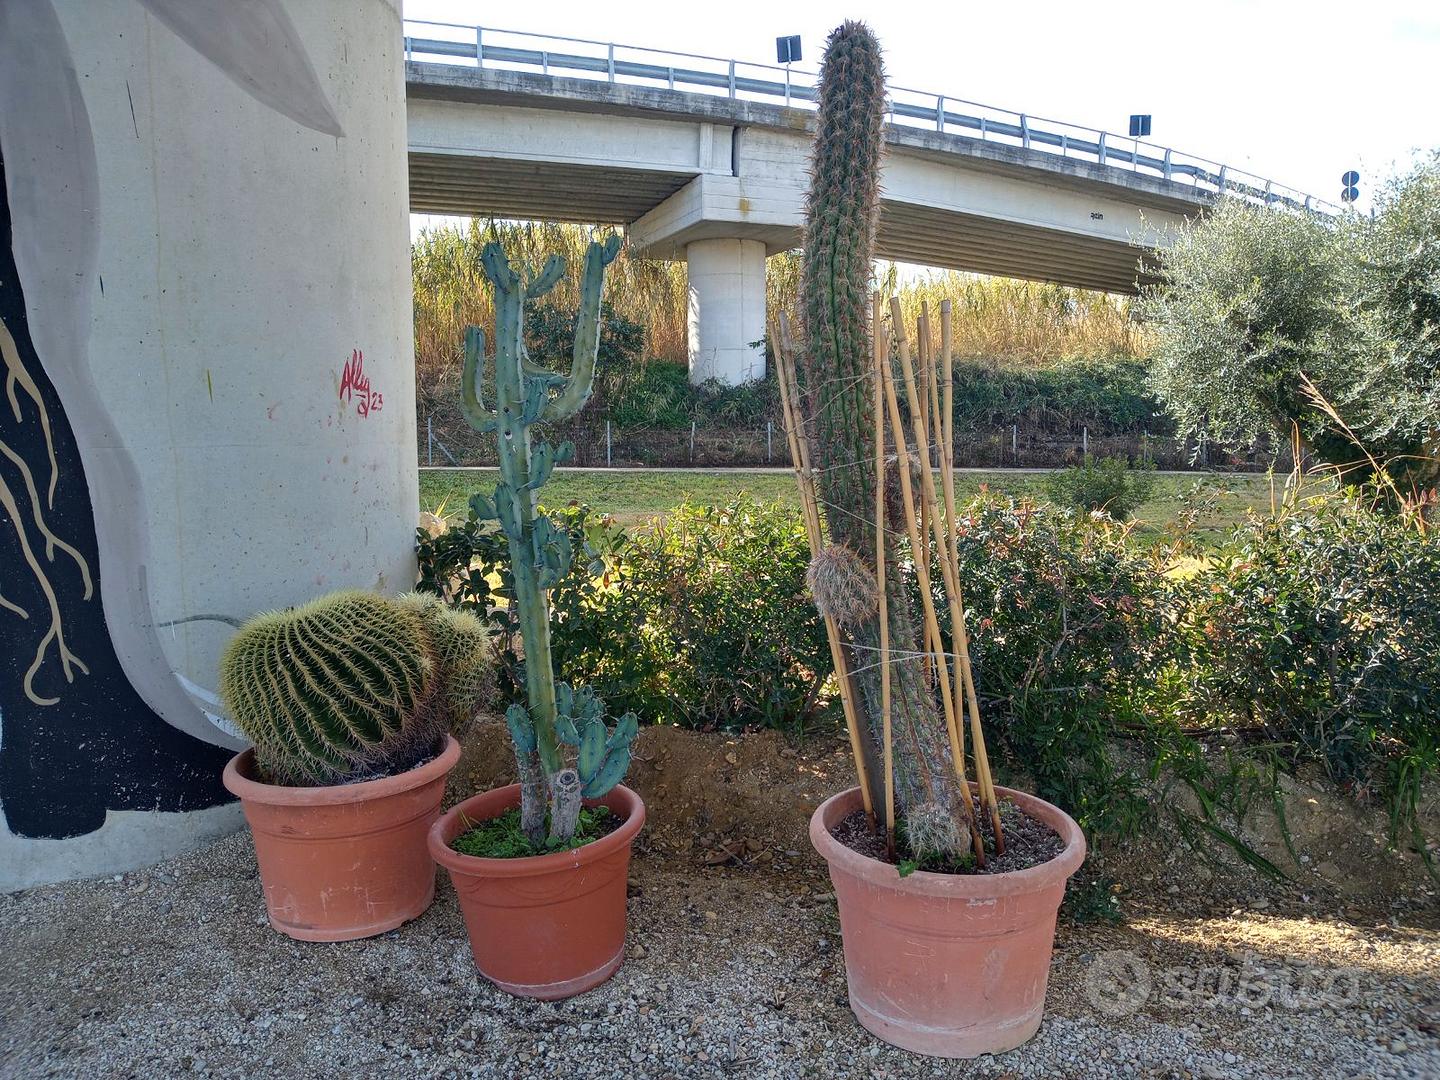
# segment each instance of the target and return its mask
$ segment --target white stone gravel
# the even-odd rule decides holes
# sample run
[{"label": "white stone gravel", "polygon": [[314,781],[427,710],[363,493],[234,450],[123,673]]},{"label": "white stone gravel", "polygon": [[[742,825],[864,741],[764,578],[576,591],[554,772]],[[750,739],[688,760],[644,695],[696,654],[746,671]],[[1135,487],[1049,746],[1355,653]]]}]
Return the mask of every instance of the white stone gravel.
[{"label": "white stone gravel", "polygon": [[[25,1078],[250,1077],[889,1078],[952,1077],[1440,1077],[1440,941],[1432,911],[1342,918],[1285,896],[1232,912],[1169,912],[1163,883],[1128,926],[1061,926],[1046,1021],[1037,1038],[1012,1053],[967,1063],[924,1059],[880,1044],[861,1029],[848,1011],[834,902],[822,868],[809,852],[778,851],[748,867],[705,867],[691,853],[641,851],[632,869],[631,957],[615,978],[593,993],[559,1004],[528,1003],[497,992],[474,973],[453,894],[443,876],[435,905],[421,919],[373,940],[339,944],[292,943],[266,924],[249,834],[239,834],[144,872],[0,897],[0,1076]],[[1152,979],[1151,994],[1126,1016],[1097,974],[1119,951],[1140,958]],[[1314,972],[1294,1001],[1245,997],[1234,988],[1241,975],[1270,970]],[[1180,967],[1231,981],[1203,1002],[1205,986],[1161,993]]]}]

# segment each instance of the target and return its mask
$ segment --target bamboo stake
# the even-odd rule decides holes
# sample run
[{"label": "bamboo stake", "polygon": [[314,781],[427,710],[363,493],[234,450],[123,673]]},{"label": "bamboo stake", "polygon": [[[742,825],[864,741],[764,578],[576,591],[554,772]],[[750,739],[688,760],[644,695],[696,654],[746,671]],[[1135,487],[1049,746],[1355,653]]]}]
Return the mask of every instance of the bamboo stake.
[{"label": "bamboo stake", "polygon": [[[913,563],[920,588],[924,620],[930,636],[937,643],[941,641],[935,610],[928,565],[928,546],[921,543],[917,527],[916,505],[909,474],[909,459],[894,383],[887,364],[882,370],[884,387],[895,445],[907,531],[912,549]],[[962,813],[969,825],[972,820],[969,791],[958,740],[958,728],[950,681],[943,677],[939,682],[955,771],[960,784]],[[896,349],[906,378],[912,409],[912,419],[921,414],[914,406],[915,399],[912,368],[910,363],[899,300],[893,296],[890,301]],[[983,843],[976,828],[971,827],[972,841],[979,865],[985,865]],[[921,469],[922,481],[929,469]],[[948,564],[942,559],[942,568],[948,569]]]},{"label": "bamboo stake", "polygon": [[[790,363],[788,319],[782,311],[780,315],[779,334],[774,337],[777,377],[780,387],[783,419],[798,485],[812,558],[820,553],[823,541],[807,446],[799,422],[800,414],[798,393]],[[826,615],[824,620],[850,741],[865,813],[873,820],[874,814],[870,785],[852,692],[851,680],[838,627],[833,617]]]},{"label": "bamboo stake", "polygon": [[883,755],[885,813],[887,853],[893,858],[895,850],[895,818],[891,683],[888,610],[886,591],[885,495],[885,435],[883,405],[883,367],[888,361],[881,325],[881,300],[878,292],[872,296],[872,350],[874,362],[874,425],[876,489],[875,505],[876,543],[875,551],[880,649],[882,751]]},{"label": "bamboo stake", "polygon": [[[950,558],[953,545],[943,531],[937,509],[932,517],[934,534],[951,621],[952,637],[955,646],[964,689],[969,695],[973,750],[981,804],[989,809],[998,853],[1003,853],[1003,841],[993,783],[979,720],[978,703],[975,694],[968,652],[968,635],[964,624],[962,596],[958,579],[958,561],[954,564]],[[901,340],[898,349],[908,399],[912,413],[921,409],[914,373],[905,344]],[[933,504],[937,502],[933,475],[927,470],[922,472],[922,493],[925,500]],[[951,472],[951,512],[953,516],[953,472]]]},{"label": "bamboo stake", "polygon": [[[923,409],[918,413],[912,413],[912,423],[916,437],[916,448],[924,469],[931,469],[933,460],[930,435],[931,427],[928,412]],[[928,655],[924,658],[923,664],[928,682],[933,683],[937,676],[944,668],[942,657],[944,652],[943,643],[938,637],[930,639],[927,626],[926,648],[934,652],[939,662],[937,666]],[[921,312],[917,321],[917,351],[922,357],[928,352],[928,301],[922,301]],[[927,538],[931,533],[928,501],[921,499],[919,513],[919,531],[922,538]]]},{"label": "bamboo stake", "polygon": [[[945,487],[945,515],[947,539],[946,554],[950,561],[952,574],[958,588],[959,580],[958,547],[958,524],[955,510],[953,460],[953,364],[951,356],[953,337],[951,300],[945,299],[940,304],[941,350],[940,364],[943,381],[943,408],[939,413],[942,437],[941,462],[943,483]],[[963,664],[958,663],[953,666],[954,696],[957,701],[965,701]],[[965,735],[962,723],[959,741],[963,755],[965,745]],[[957,598],[963,623],[963,599]]]},{"label": "bamboo stake", "polygon": [[941,306],[942,363],[945,403],[943,414],[946,432],[941,467],[944,490],[947,533],[944,549],[950,568],[950,581],[953,585],[953,600],[960,617],[952,631],[957,653],[956,681],[963,684],[963,696],[958,689],[955,696],[968,704],[972,746],[982,804],[988,808],[995,840],[997,854],[1003,854],[1005,846],[987,748],[984,741],[968,646],[968,631],[964,622],[963,591],[960,580],[958,552],[958,526],[954,490],[953,439],[953,367],[947,341],[950,329],[950,303],[947,299]]},{"label": "bamboo stake", "polygon": [[929,417],[928,430],[931,436],[930,444],[934,449],[934,467],[940,467],[943,451],[942,440],[944,431],[940,407],[938,380],[936,368],[937,360],[934,354],[932,332],[928,302],[922,302],[922,323],[919,332],[923,346],[920,357],[924,372],[925,392],[925,402]]}]

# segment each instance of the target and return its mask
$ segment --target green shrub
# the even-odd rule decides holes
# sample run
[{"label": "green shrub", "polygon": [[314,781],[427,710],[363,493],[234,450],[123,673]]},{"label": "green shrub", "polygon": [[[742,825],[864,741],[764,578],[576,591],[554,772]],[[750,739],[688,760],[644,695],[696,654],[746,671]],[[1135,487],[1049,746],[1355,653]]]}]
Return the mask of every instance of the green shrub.
[{"label": "green shrub", "polygon": [[[418,591],[440,595],[455,608],[491,617],[495,627],[501,664],[500,683],[510,700],[524,700],[526,696],[518,610],[514,607],[507,540],[493,522],[480,522],[472,515],[434,536],[422,528],[417,533]],[[590,683],[573,660],[574,651],[588,632],[587,614],[613,585],[631,538],[612,519],[573,503],[560,509],[541,508],[570,539],[571,567],[550,591],[552,658],[558,678]]]},{"label": "green shrub", "polygon": [[653,360],[630,370],[606,386],[606,404],[611,420],[622,429],[651,428],[684,429],[694,421],[707,425],[760,428],[778,413],[778,390],[773,373],[764,379],[732,387],[712,378],[698,385],[691,385],[686,365]]},{"label": "green shrub", "polygon": [[1194,579],[1179,610],[1176,651],[1182,673],[1180,709],[1188,719],[1212,726],[1227,725],[1293,747],[1296,759],[1318,761],[1346,786],[1388,799],[1396,832],[1414,832],[1419,785],[1440,767],[1440,605],[1440,542],[1405,517],[1375,509],[1362,500],[1333,497],[1312,500],[1273,519],[1257,518],[1236,530],[1217,563]]},{"label": "green shrub", "polygon": [[1014,367],[977,360],[956,360],[953,371],[956,430],[1005,428],[1015,423],[1028,430],[1076,432],[1086,426],[1093,435],[1139,434],[1147,430],[1155,434],[1168,433],[1172,428],[1147,384],[1146,361],[1119,357],[1112,359],[1072,359],[1041,367]]},{"label": "green shrub", "polygon": [[651,361],[633,369],[606,390],[606,402],[611,420],[622,429],[646,428],[677,429],[688,427],[693,415],[691,404],[693,393],[688,380],[686,366],[662,361]]},{"label": "green shrub", "polygon": [[1083,464],[1046,475],[1043,485],[1050,499],[1058,505],[1086,511],[1103,511],[1117,521],[1128,520],[1135,510],[1149,498],[1155,483],[1153,471],[1132,469],[1124,458],[1106,458],[1095,460],[1087,457]]},{"label": "green shrub", "polygon": [[1120,528],[1092,522],[1067,510],[982,495],[961,512],[959,550],[976,683],[987,725],[997,730],[1012,765],[1033,777],[1039,794],[1071,810],[1086,828],[1124,832],[1137,827],[1147,814],[1141,778],[1117,761],[1112,741],[1117,732],[1151,727],[1145,701],[1164,631],[1168,584],[1148,556],[1127,543]]},{"label": "green shrub", "polygon": [[[551,303],[527,306],[525,310],[525,346],[533,360],[560,372],[569,370],[578,314],[578,310]],[[645,329],[643,325],[618,313],[608,301],[601,301],[600,330],[596,363],[596,380],[602,386],[625,372],[639,361],[645,344]]]},{"label": "green shrub", "polygon": [[[817,722],[829,704],[820,692],[829,670],[828,644],[804,585],[809,547],[798,510],[744,498],[722,508],[685,504],[644,530],[628,533],[582,506],[550,513],[570,535],[574,554],[571,570],[552,591],[552,651],[558,676],[590,685],[617,711],[634,711],[646,722],[670,722],[692,727],[730,729],[756,725],[795,729]],[[504,542],[492,529],[469,520],[434,538],[421,531],[418,548],[421,589],[440,593],[459,606],[480,612],[508,599]],[[503,605],[493,614],[502,640],[504,679],[513,695],[524,695],[517,623]]]},{"label": "green shrub", "polygon": [[567,661],[618,709],[633,710],[648,720],[708,729],[753,726],[799,728],[815,721],[825,705],[820,693],[829,665],[828,644],[804,586],[810,551],[798,510],[743,498],[722,508],[686,504],[629,538],[611,584],[559,629],[566,642]]}]

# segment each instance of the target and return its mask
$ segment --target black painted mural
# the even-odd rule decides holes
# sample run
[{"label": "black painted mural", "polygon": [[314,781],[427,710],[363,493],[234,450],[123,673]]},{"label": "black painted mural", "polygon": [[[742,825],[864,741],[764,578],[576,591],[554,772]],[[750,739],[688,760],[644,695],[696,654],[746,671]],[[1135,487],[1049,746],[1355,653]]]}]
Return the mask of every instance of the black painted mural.
[{"label": "black painted mural", "polygon": [[[10,208],[4,196],[4,146],[0,146],[0,376],[5,391],[0,396],[0,799],[9,831],[20,836],[58,838],[91,832],[103,824],[107,810],[190,811],[231,801],[219,778],[230,752],[190,737],[155,714],[137,694],[117,659],[101,604],[98,555],[89,486],[66,413],[32,346],[24,301],[12,251]],[[95,499],[135,500],[135,492],[101,491]]]}]

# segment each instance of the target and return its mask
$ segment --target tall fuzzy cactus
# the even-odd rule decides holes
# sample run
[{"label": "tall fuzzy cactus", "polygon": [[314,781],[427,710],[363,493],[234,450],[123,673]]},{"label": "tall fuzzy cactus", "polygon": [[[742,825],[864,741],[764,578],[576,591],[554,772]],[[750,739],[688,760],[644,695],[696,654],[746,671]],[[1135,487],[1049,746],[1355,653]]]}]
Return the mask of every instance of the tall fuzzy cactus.
[{"label": "tall fuzzy cactus", "polygon": [[[869,301],[886,102],[881,48],[873,33],[862,23],[847,22],[830,34],[821,66],[818,113],[804,239],[802,292],[804,341],[797,360],[815,466],[832,548],[810,578],[822,610],[835,604],[824,588],[829,581],[875,578],[875,496],[873,382]],[[969,845],[945,720],[936,707],[918,659],[892,665],[896,802],[913,850],[960,855]],[[863,659],[853,666],[863,731],[875,746],[880,740],[881,693],[879,672],[871,661],[881,640],[876,602],[855,611],[853,589],[848,589],[844,626]],[[891,544],[887,544],[885,579],[891,655],[905,657],[919,654],[909,588]],[[904,535],[902,510],[892,501],[886,522],[891,535]]]},{"label": "tall fuzzy cactus", "polygon": [[261,614],[248,621],[230,641],[220,661],[220,693],[234,721],[254,743],[259,771],[271,782],[303,786],[333,784],[404,770],[433,752],[442,733],[469,714],[490,686],[489,631],[475,616],[449,611],[425,598],[393,600],[362,591],[343,591],[291,609]]},{"label": "tall fuzzy cactus", "polygon": [[[493,495],[476,494],[469,504],[479,520],[496,520],[507,539],[514,596],[520,620],[528,705],[512,705],[506,716],[515,751],[522,792],[522,828],[537,847],[545,839],[548,810],[550,840],[567,842],[574,834],[582,798],[597,798],[615,786],[625,773],[638,724],[632,713],[620,719],[613,731],[604,725],[604,704],[586,690],[575,690],[555,680],[550,645],[548,591],[569,570],[572,554],[569,536],[536,510],[538,493],[555,466],[573,456],[572,444],[532,443],[530,428],[538,422],[569,419],[591,396],[599,339],[600,308],[604,270],[618,255],[621,240],[614,235],[588,246],[582,278],[580,306],[569,376],[558,374],[530,361],[523,339],[525,303],[549,292],[566,272],[566,259],[552,255],[539,272],[522,277],[511,265],[500,244],[491,242],[482,251],[482,266],[495,292],[494,408],[485,407],[479,395],[485,348],[483,329],[467,328],[462,383],[462,410],[477,431],[496,433],[501,478]],[[575,747],[575,765],[565,764],[561,743]]]}]

